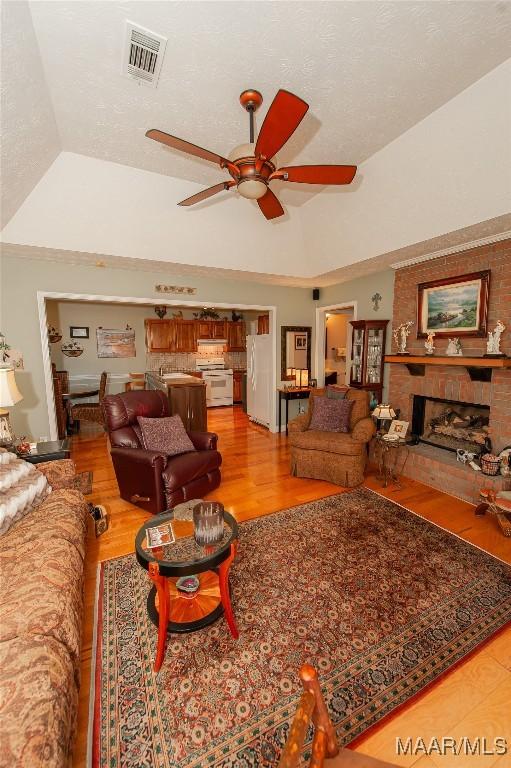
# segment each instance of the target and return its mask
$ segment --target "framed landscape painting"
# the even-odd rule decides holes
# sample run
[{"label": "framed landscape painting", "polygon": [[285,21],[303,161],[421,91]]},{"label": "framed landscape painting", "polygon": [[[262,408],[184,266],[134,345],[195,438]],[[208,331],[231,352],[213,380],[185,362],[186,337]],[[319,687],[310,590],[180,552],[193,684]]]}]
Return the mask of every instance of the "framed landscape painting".
[{"label": "framed landscape painting", "polygon": [[490,271],[486,270],[453,278],[447,278],[419,284],[417,304],[417,338],[424,338],[432,331],[438,336],[470,336],[485,337],[487,333],[487,321]]},{"label": "framed landscape painting", "polygon": [[97,329],[97,354],[98,358],[117,358],[136,357],[135,336],[135,331],[132,329],[121,330],[111,329],[105,329],[101,327]]}]

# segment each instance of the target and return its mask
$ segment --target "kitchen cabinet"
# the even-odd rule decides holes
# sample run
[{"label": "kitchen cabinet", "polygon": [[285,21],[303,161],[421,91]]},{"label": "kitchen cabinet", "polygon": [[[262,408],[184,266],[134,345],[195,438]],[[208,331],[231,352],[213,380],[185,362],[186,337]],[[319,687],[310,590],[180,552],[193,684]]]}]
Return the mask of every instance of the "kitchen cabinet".
[{"label": "kitchen cabinet", "polygon": [[381,402],[383,383],[383,373],[385,349],[387,320],[376,321],[360,320],[350,322],[352,326],[352,353],[350,383],[352,387],[364,389],[373,392],[377,402]]},{"label": "kitchen cabinet", "polygon": [[261,335],[270,334],[269,319],[269,315],[258,315],[258,327],[257,334]]},{"label": "kitchen cabinet", "polygon": [[211,321],[211,330],[212,334],[211,338],[216,339],[227,339],[227,332],[228,320],[221,320],[219,321]]},{"label": "kitchen cabinet", "polygon": [[227,338],[227,331],[228,321],[224,320],[198,320],[194,321],[197,327],[197,338],[200,340],[208,340],[215,339],[222,340]]},{"label": "kitchen cabinet", "polygon": [[179,319],[174,321],[170,321],[175,327],[175,351],[179,353],[189,353],[197,351],[197,324],[195,320],[183,320]]},{"label": "kitchen cabinet", "polygon": [[227,351],[231,352],[234,351],[246,351],[246,327],[244,321],[237,321],[235,322],[229,322],[227,330]]},{"label": "kitchen cabinet", "polygon": [[179,414],[187,431],[207,431],[206,384],[197,378],[184,374],[182,379],[164,379],[154,372],[146,372],[147,389],[158,389],[168,394],[170,416]]},{"label": "kitchen cabinet", "polygon": [[171,415],[179,414],[187,431],[198,431],[202,432],[207,431],[206,387],[204,383],[191,385],[183,384],[174,384],[168,387],[169,404]]},{"label": "kitchen cabinet", "polygon": [[207,340],[211,338],[211,321],[207,320],[196,320],[197,328],[197,337],[199,340],[203,339]]},{"label": "kitchen cabinet", "polygon": [[148,352],[169,352],[174,351],[175,342],[173,325],[170,320],[160,319],[145,319],[146,337],[146,347]]},{"label": "kitchen cabinet", "polygon": [[243,372],[233,372],[233,402],[236,403],[242,402],[242,386]]}]

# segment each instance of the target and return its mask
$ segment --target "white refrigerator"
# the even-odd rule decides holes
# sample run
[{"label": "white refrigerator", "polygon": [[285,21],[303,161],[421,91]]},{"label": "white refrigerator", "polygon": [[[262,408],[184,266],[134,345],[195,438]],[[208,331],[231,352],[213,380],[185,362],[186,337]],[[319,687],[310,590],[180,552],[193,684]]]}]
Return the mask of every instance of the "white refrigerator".
[{"label": "white refrigerator", "polygon": [[270,410],[272,388],[271,383],[271,335],[266,334],[262,335],[247,335],[247,414],[252,421],[268,427],[270,423]]}]

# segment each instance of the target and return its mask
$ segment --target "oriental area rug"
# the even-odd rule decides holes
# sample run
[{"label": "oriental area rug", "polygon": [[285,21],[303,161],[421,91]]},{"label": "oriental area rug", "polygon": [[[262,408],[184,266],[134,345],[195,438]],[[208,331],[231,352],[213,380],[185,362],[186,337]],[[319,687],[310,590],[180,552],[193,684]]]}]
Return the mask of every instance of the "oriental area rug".
[{"label": "oriental area rug", "polygon": [[158,632],[147,616],[146,602],[150,586],[148,575],[131,555],[103,562],[99,587],[94,702],[91,744],[92,763],[95,768],[240,768],[276,766],[301,694],[298,671],[304,661],[316,666],[328,709],[342,745],[346,745],[426,688],[511,620],[511,568],[466,542],[365,488],[323,499],[241,524],[238,554],[231,570],[232,601],[240,638],[232,639],[224,618],[198,632],[168,637],[165,661],[158,675],[152,670]]}]

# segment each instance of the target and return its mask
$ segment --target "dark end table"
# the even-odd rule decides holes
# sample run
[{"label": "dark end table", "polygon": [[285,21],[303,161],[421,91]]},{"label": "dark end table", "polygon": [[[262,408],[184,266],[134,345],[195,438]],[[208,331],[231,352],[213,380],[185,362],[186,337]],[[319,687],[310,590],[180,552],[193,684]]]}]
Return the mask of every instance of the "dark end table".
[{"label": "dark end table", "polygon": [[[172,632],[182,633],[195,631],[209,625],[224,614],[232,636],[237,640],[238,634],[230,599],[229,571],[236,554],[238,535],[238,526],[233,516],[224,511],[224,536],[218,543],[202,547],[196,544],[193,534],[193,521],[176,520],[172,511],[153,517],[143,525],[137,534],[135,542],[136,557],[138,562],[148,572],[153,585],[147,600],[147,609],[150,618],[158,628],[158,642],[154,668],[157,672],[163,663],[167,633]],[[171,522],[177,541],[157,548],[147,548],[146,529]],[[179,577],[197,575],[199,582],[198,590],[190,594],[180,591],[175,584]]]},{"label": "dark end table", "polygon": [[44,442],[38,442],[35,448],[28,454],[21,454],[17,452],[18,457],[23,459],[33,464],[70,458],[70,439],[66,439]]},{"label": "dark end table", "polygon": [[281,431],[281,403],[284,398],[286,407],[285,410],[286,416],[285,421],[286,431],[286,435],[288,435],[288,425],[289,403],[290,400],[296,400],[307,399],[310,397],[311,387],[301,387],[289,388],[279,387],[278,389],[279,399],[278,408],[279,434]]}]

